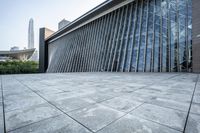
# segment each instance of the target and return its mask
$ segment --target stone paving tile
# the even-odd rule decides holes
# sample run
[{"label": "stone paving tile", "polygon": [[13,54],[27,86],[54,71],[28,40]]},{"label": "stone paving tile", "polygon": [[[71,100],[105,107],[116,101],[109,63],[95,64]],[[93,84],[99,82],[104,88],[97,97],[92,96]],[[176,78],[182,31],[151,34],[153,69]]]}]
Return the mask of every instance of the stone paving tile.
[{"label": "stone paving tile", "polygon": [[109,93],[103,93],[99,92],[101,93],[96,92],[88,95],[82,96],[88,98],[89,98],[94,101],[96,102],[100,102],[111,99],[117,96],[118,95],[115,95],[111,93],[107,94]]},{"label": "stone paving tile", "polygon": [[172,79],[176,82],[177,81],[179,81],[181,83],[186,82],[190,82],[188,83],[195,82],[196,82],[197,76],[197,74],[193,73],[178,73],[180,74]]},{"label": "stone paving tile", "polygon": [[0,104],[0,133],[4,133],[4,124],[3,111],[3,106],[1,101]]},{"label": "stone paving tile", "polygon": [[8,133],[30,133],[28,132],[35,133],[91,133],[90,131],[67,116],[65,115],[61,115],[54,117],[43,120],[36,123],[31,124],[21,128],[19,128]]},{"label": "stone paving tile", "polygon": [[192,97],[192,93],[191,95],[177,94],[170,93],[166,94],[156,96],[158,97],[170,100],[174,100],[179,102],[190,103]]},{"label": "stone paving tile", "polygon": [[196,86],[196,88],[195,93],[199,95],[200,95],[200,81],[199,81]]},{"label": "stone paving tile", "polygon": [[144,104],[138,108],[130,113],[131,115],[136,116],[149,120],[165,125],[178,130],[181,131],[183,131],[185,122],[186,120],[187,112],[184,112],[167,108],[162,107],[154,105],[148,104]]},{"label": "stone paving tile", "polygon": [[0,133],[4,133],[4,124],[3,117],[4,116],[0,115]]},{"label": "stone paving tile", "polygon": [[125,112],[129,112],[142,104],[144,103],[142,102],[136,101],[132,101],[130,100],[117,97],[103,102],[100,103],[107,106],[108,106],[120,111]]},{"label": "stone paving tile", "polygon": [[1,84],[2,80],[1,82],[2,78],[0,75],[0,133],[4,133],[4,123],[3,112],[3,108],[2,95],[2,91]]},{"label": "stone paving tile", "polygon": [[91,94],[95,93],[92,91],[87,92],[86,90],[78,90],[80,91],[67,92],[59,93],[47,94],[43,94],[42,96],[49,101],[63,100],[64,99],[68,98],[81,97]]},{"label": "stone paving tile", "polygon": [[74,111],[75,112],[70,112],[69,115],[84,125],[90,129],[95,132],[100,129],[106,126],[112,122],[116,120],[125,114],[123,113],[118,111],[102,105],[98,104],[78,110]]},{"label": "stone paving tile", "polygon": [[198,103],[200,103],[200,92],[196,92],[195,90],[196,93],[194,95],[193,102]]},{"label": "stone paving tile", "polygon": [[[7,75],[3,75],[3,80],[4,100],[6,115],[6,124],[7,130],[13,130],[19,128],[14,132],[25,132],[31,130],[34,132],[77,132],[86,131],[84,126],[88,127],[91,131],[108,132],[127,132],[131,131],[144,132],[161,132],[172,133],[183,130],[187,113],[198,74],[182,73],[110,73],[106,72],[100,73],[96,73],[70,73],[48,74]],[[199,114],[200,92],[200,81],[199,79],[194,96],[193,105],[190,111],[192,115]],[[43,98],[52,103],[63,111],[68,113],[75,119],[84,125],[83,127],[75,121],[68,118],[54,117],[61,114],[60,111],[46,102]],[[125,113],[130,111],[134,109],[130,114],[125,117],[122,117]],[[199,119],[195,119],[196,123],[199,123]],[[187,128],[192,128],[190,123]],[[44,129],[39,125],[44,125]],[[65,120],[70,122],[68,124]],[[139,105],[145,102],[145,104]]]},{"label": "stone paving tile", "polygon": [[48,88],[46,87],[42,88],[38,90],[37,89],[37,93],[41,94],[45,94],[45,95],[49,94],[53,94],[60,93],[64,92],[64,91],[57,89],[56,89],[52,87],[47,86],[49,87]]},{"label": "stone paving tile", "polygon": [[190,112],[195,114],[199,114],[200,116],[200,103],[194,103],[193,101]]},{"label": "stone paving tile", "polygon": [[29,95],[30,92],[30,94],[33,93],[30,89],[29,91],[26,87],[25,89],[21,87],[16,87],[11,90],[13,91],[11,91],[8,89],[4,89],[4,97],[6,97],[6,98],[10,96],[12,99],[12,95],[23,95],[24,94]]},{"label": "stone paving tile", "polygon": [[[52,94],[53,93],[69,92],[76,91],[82,89],[81,87],[83,87],[83,86],[79,86],[74,84],[73,85],[69,85],[71,84],[67,82],[68,83],[63,83],[59,85],[55,86],[51,86],[43,87],[41,92],[41,89],[39,89],[40,93],[44,93],[45,95],[45,90],[49,90],[53,90]],[[88,87],[84,85],[84,87],[84,88],[88,88],[89,89]],[[52,91],[48,92],[50,93]]]},{"label": "stone paving tile", "polygon": [[135,91],[135,93],[139,93],[141,95],[147,95],[153,97],[157,97],[174,100],[182,102],[186,102],[190,103],[192,95],[192,93],[188,94],[172,93],[165,92],[167,91],[153,89],[145,88],[146,89],[142,89]]},{"label": "stone paving tile", "polygon": [[17,128],[22,127],[27,125],[41,120],[47,118],[61,114],[61,112],[56,109],[49,104],[47,103],[43,103],[45,104],[42,104],[26,108],[27,109],[17,110],[6,113],[5,114],[6,125],[7,131],[13,130]]},{"label": "stone paving tile", "polygon": [[106,91],[104,91],[110,94],[111,92],[111,94],[120,95],[126,95],[134,92],[140,88],[141,87],[135,88],[123,87],[119,87],[117,88],[113,88]]},{"label": "stone paving tile", "polygon": [[9,100],[7,101],[12,100],[19,100],[23,99],[32,98],[38,97],[38,95],[33,92],[30,93],[23,92],[16,94],[12,94],[4,95],[4,100]]},{"label": "stone paving tile", "polygon": [[133,116],[129,115],[127,115],[121,118],[115,122],[99,131],[96,133],[182,133],[178,131],[161,125],[156,123]]},{"label": "stone paving tile", "polygon": [[35,95],[29,95],[23,94],[25,95],[20,95],[14,96],[16,95],[11,95],[12,98],[10,99],[7,97],[5,97],[4,102],[5,112],[13,111],[14,110],[21,109],[29,107],[40,104],[47,102],[38,96],[34,94]]},{"label": "stone paving tile", "polygon": [[[172,91],[181,90],[179,89],[191,92],[194,88],[195,84],[195,82],[188,83],[186,82],[187,83],[183,82],[175,82],[172,80],[166,80],[168,81],[164,81],[158,84],[155,84],[148,87],[150,88],[155,89],[166,90],[170,90]],[[178,92],[181,93],[183,92]]]},{"label": "stone paving tile", "polygon": [[157,97],[153,98],[152,99],[148,101],[148,103],[153,104],[164,107],[175,109],[183,111],[186,111],[187,112],[189,108],[190,104],[189,102],[181,102],[174,100],[168,99]]},{"label": "stone paving tile", "polygon": [[200,133],[200,115],[190,114],[188,120],[185,133]]},{"label": "stone paving tile", "polygon": [[96,102],[92,100],[87,98],[82,98],[76,97],[74,98],[70,98],[62,100],[54,101],[50,101],[51,103],[63,111],[67,113],[67,112],[81,108],[88,106],[92,104],[96,103]]},{"label": "stone paving tile", "polygon": [[132,101],[134,101],[147,102],[156,97],[157,96],[153,96],[145,94],[135,92],[125,95],[119,97],[124,98],[129,100]]}]

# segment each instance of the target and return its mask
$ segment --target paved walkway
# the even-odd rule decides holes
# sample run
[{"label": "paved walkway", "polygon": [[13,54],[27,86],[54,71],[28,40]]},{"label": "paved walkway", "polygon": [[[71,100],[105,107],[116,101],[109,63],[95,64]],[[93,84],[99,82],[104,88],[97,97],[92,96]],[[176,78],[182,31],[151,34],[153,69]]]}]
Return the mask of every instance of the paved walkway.
[{"label": "paved walkway", "polygon": [[188,133],[200,133],[200,79],[198,74],[178,73],[70,73],[66,74],[43,74],[21,75],[9,75],[1,76],[0,114],[0,133],[5,129],[10,133],[26,133],[30,132],[37,133],[89,133],[93,132],[102,133],[179,133],[183,132]]}]

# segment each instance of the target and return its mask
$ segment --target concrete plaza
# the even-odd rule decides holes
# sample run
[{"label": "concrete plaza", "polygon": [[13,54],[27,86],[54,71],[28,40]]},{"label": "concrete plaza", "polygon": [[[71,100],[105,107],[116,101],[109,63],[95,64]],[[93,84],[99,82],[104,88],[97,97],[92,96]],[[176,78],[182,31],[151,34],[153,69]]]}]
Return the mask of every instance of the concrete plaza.
[{"label": "concrete plaza", "polygon": [[184,73],[62,73],[57,74],[39,74],[17,75],[5,75],[1,76],[0,115],[0,133],[3,133],[4,127],[8,133],[26,133],[30,132],[37,133],[89,133],[93,132],[102,133],[179,133],[183,132],[188,133],[200,133],[200,80],[198,74]]}]

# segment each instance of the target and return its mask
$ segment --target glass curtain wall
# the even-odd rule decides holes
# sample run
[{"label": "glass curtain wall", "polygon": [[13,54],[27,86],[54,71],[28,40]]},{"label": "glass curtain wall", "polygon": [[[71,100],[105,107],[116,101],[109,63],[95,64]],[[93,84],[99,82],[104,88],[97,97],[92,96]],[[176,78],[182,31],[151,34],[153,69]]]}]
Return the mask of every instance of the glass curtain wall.
[{"label": "glass curtain wall", "polygon": [[183,72],[192,70],[192,0],[135,0],[135,1],[124,6],[91,22],[60,38],[48,44],[49,46],[49,63],[48,72],[66,72],[89,71],[135,72]]}]

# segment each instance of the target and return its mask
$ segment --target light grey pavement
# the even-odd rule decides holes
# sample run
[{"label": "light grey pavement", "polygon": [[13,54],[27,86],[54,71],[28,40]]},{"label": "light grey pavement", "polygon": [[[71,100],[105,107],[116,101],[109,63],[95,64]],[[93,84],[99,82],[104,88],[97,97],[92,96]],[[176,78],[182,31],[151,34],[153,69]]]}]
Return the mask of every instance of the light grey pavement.
[{"label": "light grey pavement", "polygon": [[1,80],[0,84],[1,88],[0,103],[0,133],[5,132],[2,130],[6,129],[6,132],[13,133],[27,133],[31,132],[36,133],[89,133],[93,132],[102,133],[182,133],[200,133],[200,80],[198,74],[186,73],[67,73],[59,74],[39,74],[17,75],[1,75]]}]

